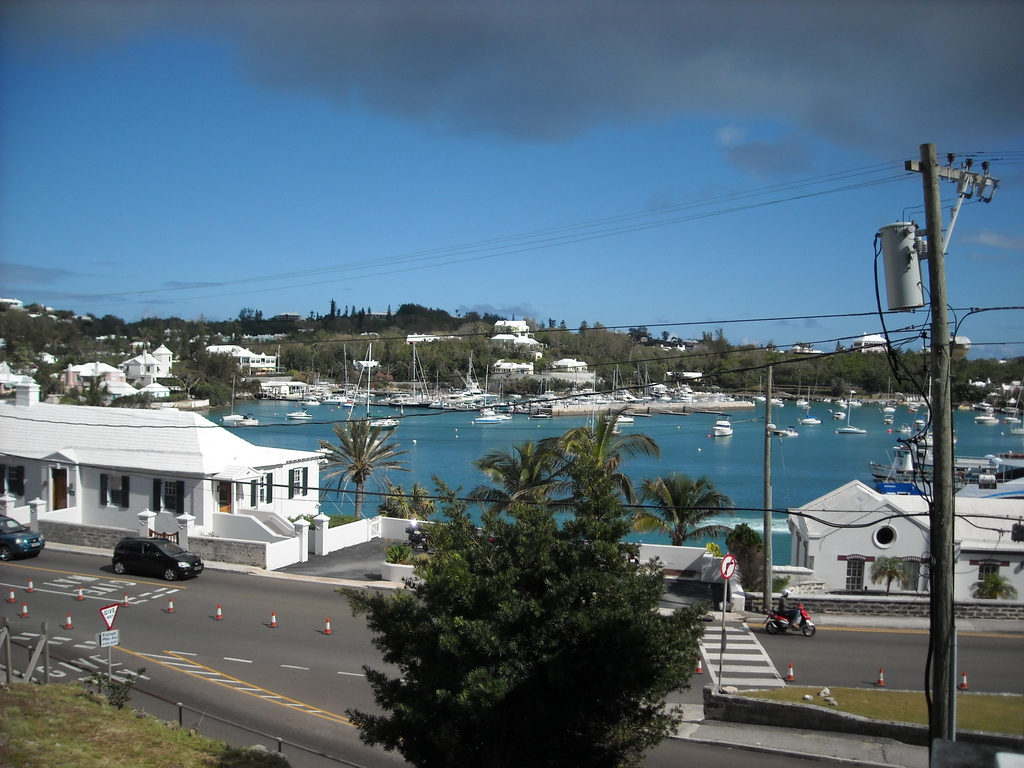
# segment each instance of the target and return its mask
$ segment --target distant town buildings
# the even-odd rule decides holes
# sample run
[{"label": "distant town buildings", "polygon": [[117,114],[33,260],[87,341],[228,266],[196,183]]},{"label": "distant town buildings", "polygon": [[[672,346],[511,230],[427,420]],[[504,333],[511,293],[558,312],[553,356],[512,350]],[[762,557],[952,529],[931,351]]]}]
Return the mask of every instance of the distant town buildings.
[{"label": "distant town buildings", "polygon": [[242,367],[250,374],[269,372],[274,372],[277,368],[278,359],[276,355],[267,355],[256,353],[238,345],[227,344],[225,345],[211,345],[206,347],[206,351],[211,354],[225,354],[234,356]]},{"label": "distant town buildings", "polygon": [[145,351],[133,358],[120,364],[119,368],[123,371],[128,380],[135,381],[145,386],[155,383],[157,379],[170,377],[173,363],[173,354],[166,346],[162,345],[152,352]]},{"label": "distant town buildings", "polygon": [[540,342],[533,338],[528,325],[525,321],[507,320],[500,320],[495,323],[496,335],[491,338],[491,342],[509,344],[514,346],[527,347],[542,346]]}]

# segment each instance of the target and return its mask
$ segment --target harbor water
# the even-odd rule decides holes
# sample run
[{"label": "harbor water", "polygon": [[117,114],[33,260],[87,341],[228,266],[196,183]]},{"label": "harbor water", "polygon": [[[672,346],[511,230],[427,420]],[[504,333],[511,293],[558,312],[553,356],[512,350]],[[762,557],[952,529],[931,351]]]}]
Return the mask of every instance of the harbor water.
[{"label": "harbor water", "polygon": [[[642,479],[680,471],[694,477],[707,475],[733,500],[736,511],[712,519],[730,527],[744,522],[759,531],[763,530],[764,421],[762,405],[754,410],[733,412],[733,436],[711,438],[715,414],[637,416],[634,423],[620,427],[624,433],[647,433],[661,448],[661,459],[642,457],[627,460],[624,469],[638,487]],[[780,510],[801,506],[855,479],[872,485],[869,461],[890,462],[901,424],[913,424],[916,415],[902,405],[894,415],[894,425],[884,425],[880,406],[869,404],[851,410],[852,425],[868,430],[864,435],[837,434],[835,429],[847,423],[833,419],[829,403],[814,403],[809,414],[822,420],[821,425],[797,425],[804,412],[791,404],[773,410],[773,422],[781,428],[794,424],[799,435],[772,438],[772,508]],[[487,480],[472,463],[494,448],[511,448],[512,444],[556,436],[573,427],[588,424],[585,416],[532,420],[521,414],[501,423],[474,424],[477,413],[408,408],[403,414],[391,408],[372,406],[372,417],[399,416],[402,425],[390,433],[409,471],[389,472],[389,480],[408,489],[417,481],[433,491],[433,475],[465,493]],[[349,419],[350,409],[323,404],[304,407],[313,419],[295,422],[285,416],[297,407],[290,402],[267,400],[243,403],[236,411],[254,414],[260,426],[234,429],[239,436],[257,445],[316,451],[321,439],[337,443],[332,424]],[[976,425],[973,411],[959,411],[954,414],[958,456],[979,456],[1024,450],[1024,436],[1011,436],[1009,424]],[[784,512],[773,515],[773,560],[777,565],[790,562],[790,537]],[[353,512],[351,491],[342,497],[330,493],[321,501],[324,514]],[[668,544],[667,535],[631,534],[631,540]],[[218,423],[228,409],[212,409],[208,418]],[[367,510],[374,510],[379,502],[375,497],[367,498]],[[383,491],[383,485],[370,482],[366,491]],[[365,406],[358,406],[352,417],[365,417]]]}]

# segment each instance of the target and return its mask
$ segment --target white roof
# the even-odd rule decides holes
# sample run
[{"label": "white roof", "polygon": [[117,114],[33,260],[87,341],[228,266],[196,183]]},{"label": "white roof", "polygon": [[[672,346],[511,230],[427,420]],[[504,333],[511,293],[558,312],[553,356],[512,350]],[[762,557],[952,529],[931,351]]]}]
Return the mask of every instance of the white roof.
[{"label": "white roof", "polygon": [[28,406],[6,403],[0,404],[0,452],[11,456],[40,460],[60,454],[70,461],[98,467],[200,476],[223,476],[225,472],[237,474],[239,467],[269,468],[302,461],[319,460],[319,453],[256,446],[198,414],[174,409],[146,410],[63,405],[36,402]]},{"label": "white roof", "polygon": [[[924,496],[882,494],[859,481],[855,480],[792,511],[814,516],[797,518],[799,525],[812,535],[827,535],[843,529],[842,526],[859,525],[881,518],[905,517],[926,530],[930,529],[928,500]],[[966,498],[957,496],[955,500],[955,516],[954,539],[960,543],[963,550],[978,551],[1006,550],[1024,552],[1024,542],[1011,542],[1010,535],[1011,526],[1024,516],[1024,499],[1004,499]],[[828,522],[820,522],[812,518],[819,518]]]},{"label": "white roof", "polygon": [[121,373],[120,369],[101,362],[92,362],[73,366],[69,365],[67,369],[81,376],[90,377],[94,377],[109,373]]},{"label": "white roof", "polygon": [[170,390],[168,387],[158,382],[153,382],[138,390],[141,392],[147,392],[156,395],[164,395],[169,394]]}]

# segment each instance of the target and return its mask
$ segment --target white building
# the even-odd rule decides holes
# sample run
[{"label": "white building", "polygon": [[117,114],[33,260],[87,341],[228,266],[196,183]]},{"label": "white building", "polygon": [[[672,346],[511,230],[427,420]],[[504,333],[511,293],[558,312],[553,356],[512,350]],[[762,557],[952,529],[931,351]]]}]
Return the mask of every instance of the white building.
[{"label": "white building", "polygon": [[24,383],[27,384],[34,381],[31,376],[12,373],[11,369],[6,361],[0,361],[0,394],[6,393],[9,390],[15,389],[16,385]]},{"label": "white building", "polygon": [[[906,562],[912,582],[905,591],[894,581],[892,592],[919,593],[928,591],[927,567],[930,525],[927,500],[921,496],[882,494],[857,480],[790,512],[788,523],[792,536],[791,565],[813,569],[815,579],[824,582],[827,591],[885,590],[885,582],[873,585],[870,578],[871,565],[880,557],[895,557]],[[1024,516],[1024,499],[969,498],[958,495],[955,499],[956,519],[954,533],[954,550],[956,554],[954,599],[963,600],[971,597],[971,587],[986,575],[993,573],[1006,577],[1020,594],[1024,594],[1024,542],[1011,541],[1012,526]]]},{"label": "white building", "polygon": [[575,373],[580,373],[585,372],[589,369],[586,363],[572,358],[565,358],[552,362],[550,365],[551,370],[556,372]]},{"label": "white building", "polygon": [[[316,513],[319,499],[319,453],[256,446],[195,413],[169,409],[117,409],[40,403],[38,385],[18,385],[16,401],[0,404],[0,459],[5,507],[16,512],[37,499],[39,524],[54,523],[73,542],[77,526],[112,530],[113,539],[139,530],[140,520],[147,519],[151,529],[162,533],[186,524],[189,536],[257,542],[269,545],[296,537],[296,529],[287,517]],[[296,541],[293,550],[297,561],[300,548]]]},{"label": "white building", "polygon": [[517,363],[500,359],[491,366],[491,371],[495,373],[525,375],[531,375],[535,372],[533,363]]},{"label": "white building", "polygon": [[143,386],[155,383],[157,379],[170,377],[173,364],[173,354],[166,346],[162,345],[152,352],[144,351],[135,357],[120,364],[119,368],[123,371],[128,380],[137,382]]},{"label": "white building", "polygon": [[886,352],[889,347],[884,337],[878,334],[863,334],[860,338],[855,340],[852,345],[852,348],[863,353],[872,352]]},{"label": "white building", "polygon": [[212,354],[227,354],[235,357],[240,365],[246,373],[274,372],[277,368],[277,356],[255,353],[238,345],[225,344],[227,345],[213,345],[207,346],[206,351]]},{"label": "white building", "polygon": [[492,343],[503,343],[523,347],[529,347],[542,346],[540,342],[533,338],[528,325],[526,321],[506,320],[500,320],[495,323],[496,335],[491,338]]},{"label": "white building", "polygon": [[79,390],[89,387],[93,382],[104,385],[106,394],[111,398],[137,394],[138,390],[127,383],[125,373],[120,369],[101,362],[94,362],[77,365],[68,365],[64,372],[63,379],[66,390]]}]

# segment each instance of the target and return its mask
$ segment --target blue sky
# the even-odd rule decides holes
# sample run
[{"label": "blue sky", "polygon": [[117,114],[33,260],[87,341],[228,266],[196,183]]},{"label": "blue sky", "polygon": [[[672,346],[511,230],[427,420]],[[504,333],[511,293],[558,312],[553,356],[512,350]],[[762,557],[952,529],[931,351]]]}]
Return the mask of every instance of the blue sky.
[{"label": "blue sky", "polygon": [[[732,342],[816,343],[829,350],[840,339],[880,330],[878,317],[824,317],[874,311],[873,238],[880,225],[908,218],[924,223],[920,177],[901,170],[923,142],[990,164],[1001,184],[991,204],[964,203],[947,255],[948,295],[953,308],[1024,305],[1024,48],[1024,5],[1008,2],[569,3],[125,2],[13,2],[0,5],[0,289],[1,295],[97,315],[232,318],[244,307],[278,312],[327,313],[330,303],[381,310],[409,302],[446,309],[656,329],[688,337],[721,328]],[[972,314],[960,329],[977,344],[972,356],[1004,357],[1024,355],[1024,310]],[[921,312],[887,319],[890,329],[927,322]]]}]

